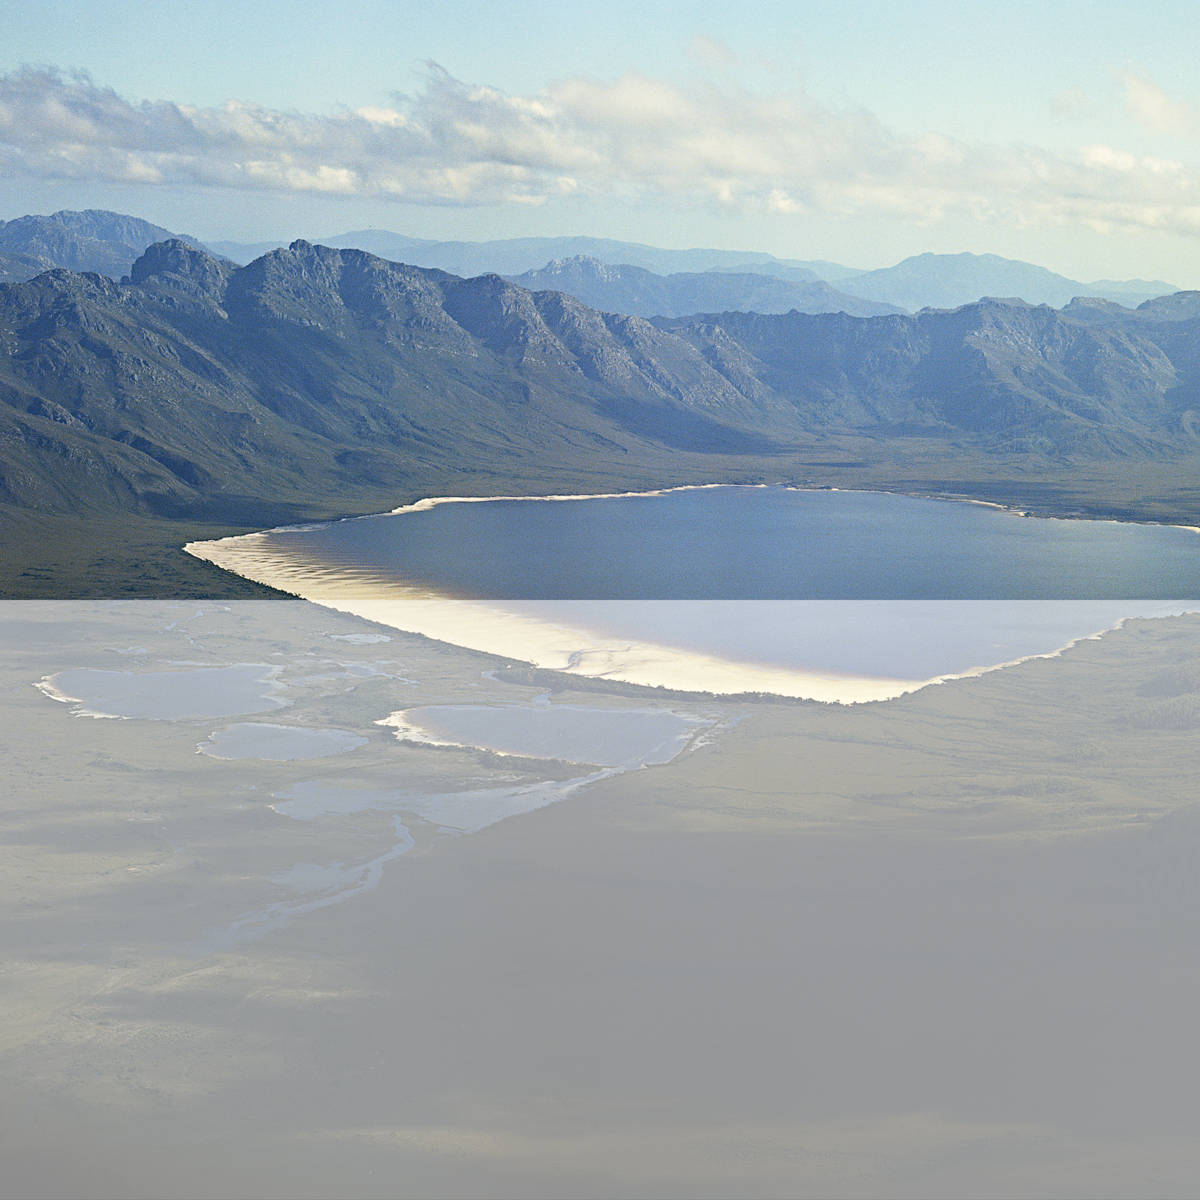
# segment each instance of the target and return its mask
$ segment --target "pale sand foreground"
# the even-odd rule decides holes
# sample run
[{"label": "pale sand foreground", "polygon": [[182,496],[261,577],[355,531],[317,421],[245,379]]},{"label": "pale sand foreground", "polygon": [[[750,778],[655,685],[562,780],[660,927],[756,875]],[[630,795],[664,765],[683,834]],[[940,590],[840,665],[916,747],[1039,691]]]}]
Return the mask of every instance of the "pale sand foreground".
[{"label": "pale sand foreground", "polygon": [[[1195,922],[1200,905],[1196,730],[1200,723],[1200,620],[1141,621],[1064,654],[884,703],[846,708],[707,700],[671,703],[712,727],[690,750],[663,766],[617,772],[402,744],[376,720],[420,705],[534,704],[539,692],[490,677],[494,661],[298,603],[0,605],[0,714],[9,787],[1,800],[0,1193],[5,1196],[252,1197],[1193,1196],[1200,1171]],[[36,681],[68,671],[160,673],[239,663],[276,667],[265,715],[91,720],[38,692]],[[221,760],[195,751],[215,730],[253,720],[302,729],[345,729],[367,741],[318,761]],[[549,704],[658,710],[654,696],[589,694],[586,680],[566,681]],[[214,936],[257,913],[251,941]],[[299,820],[280,811],[294,794],[312,801]]]}]

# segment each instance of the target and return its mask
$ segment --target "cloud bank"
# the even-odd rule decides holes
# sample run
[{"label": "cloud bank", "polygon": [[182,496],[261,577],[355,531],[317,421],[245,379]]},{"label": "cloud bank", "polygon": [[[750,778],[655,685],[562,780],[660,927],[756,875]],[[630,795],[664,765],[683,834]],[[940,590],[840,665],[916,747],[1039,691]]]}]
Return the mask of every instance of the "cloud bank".
[{"label": "cloud bank", "polygon": [[[899,134],[866,110],[826,108],[799,90],[762,95],[722,79],[683,86],[635,73],[608,80],[581,77],[562,80],[531,96],[463,82],[431,63],[422,90],[381,105],[317,114],[274,110],[237,100],[206,109],[168,101],[134,102],[82,75],[31,67],[0,76],[0,171],[12,179],[77,180],[352,196],[428,205],[538,205],[559,196],[648,200],[678,207],[713,206],[735,212],[872,216],[929,224],[954,216],[1027,225],[1080,224],[1102,231],[1162,230],[1200,234],[1200,174],[1190,165],[1101,143],[1064,155],[1040,147]],[[1149,81],[1126,78],[1126,99],[1146,123],[1177,129],[1192,117]]]}]

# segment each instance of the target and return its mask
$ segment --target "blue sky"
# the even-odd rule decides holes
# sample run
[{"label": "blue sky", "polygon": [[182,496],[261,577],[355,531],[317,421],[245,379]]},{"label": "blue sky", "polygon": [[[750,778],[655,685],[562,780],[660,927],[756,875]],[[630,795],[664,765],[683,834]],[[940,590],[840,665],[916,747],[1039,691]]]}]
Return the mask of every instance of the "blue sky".
[{"label": "blue sky", "polygon": [[1192,66],[1200,9],[1183,3],[845,3],[362,3],[150,4],[75,1],[8,6],[0,55],[0,217],[64,207],[114,207],[207,238],[313,237],[371,225],[427,237],[474,238],[581,232],[672,245],[718,245],[874,267],[926,249],[988,251],[1037,261],[1078,278],[1150,276],[1200,286],[1200,92]]}]

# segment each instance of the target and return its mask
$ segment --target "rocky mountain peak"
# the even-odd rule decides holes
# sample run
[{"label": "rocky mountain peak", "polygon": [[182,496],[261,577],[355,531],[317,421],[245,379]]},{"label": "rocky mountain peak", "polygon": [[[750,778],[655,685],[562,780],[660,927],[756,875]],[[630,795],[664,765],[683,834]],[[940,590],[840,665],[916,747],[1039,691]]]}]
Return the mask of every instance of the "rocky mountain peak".
[{"label": "rocky mountain peak", "polygon": [[172,274],[190,278],[202,277],[220,272],[220,264],[216,259],[179,238],[171,238],[151,244],[132,265],[130,272],[131,283],[139,284],[154,276]]},{"label": "rocky mountain peak", "polygon": [[161,294],[173,294],[176,298],[222,305],[226,293],[232,267],[179,238],[169,238],[149,246],[132,264],[129,277],[131,284],[153,288]]}]

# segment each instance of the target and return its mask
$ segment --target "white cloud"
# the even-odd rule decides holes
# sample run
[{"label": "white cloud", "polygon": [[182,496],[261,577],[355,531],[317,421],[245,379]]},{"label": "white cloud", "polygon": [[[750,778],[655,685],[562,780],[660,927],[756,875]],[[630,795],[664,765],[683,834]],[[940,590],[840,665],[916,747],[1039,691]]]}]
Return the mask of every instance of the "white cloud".
[{"label": "white cloud", "polygon": [[1156,82],[1142,75],[1127,71],[1119,73],[1127,110],[1144,128],[1153,133],[1165,133],[1183,135],[1195,133],[1200,126],[1200,116],[1191,105],[1173,98]]},{"label": "white cloud", "polygon": [[393,108],[383,108],[371,106],[364,106],[355,110],[355,114],[371,124],[384,126],[393,128],[406,126],[408,121],[404,114]]},{"label": "white cloud", "polygon": [[1136,173],[1140,176],[1181,177],[1186,173],[1185,164],[1180,161],[1143,155],[1139,156],[1104,144],[1095,144],[1082,148],[1081,158],[1087,165],[1124,173]]},{"label": "white cloud", "polygon": [[802,208],[784,189],[773,189],[767,196],[766,204],[769,211],[790,214],[799,212]]},{"label": "white cloud", "polygon": [[[826,108],[798,89],[767,94],[709,81],[682,86],[640,74],[563,80],[532,96],[462,82],[431,63],[423,90],[387,104],[318,114],[279,111],[236,100],[206,108],[130,101],[85,77],[29,68],[0,77],[0,170],[11,178],[77,179],[380,198],[410,203],[465,205],[536,205],[566,194],[612,202],[626,197],[678,207],[712,206],[724,211],[894,218],[921,225],[957,218],[1028,225],[1073,224],[1101,230],[1200,230],[1194,198],[1200,191],[1196,169],[1178,160],[1153,157],[1116,145],[1091,145],[1069,155],[1030,145],[1005,145],[960,139],[933,132],[915,138],[893,131],[868,111]],[[1167,97],[1161,104],[1143,80],[1126,86],[1148,121],[1180,121],[1182,110]]]}]

